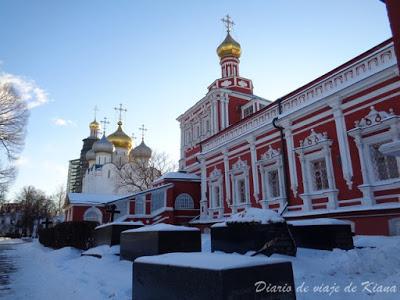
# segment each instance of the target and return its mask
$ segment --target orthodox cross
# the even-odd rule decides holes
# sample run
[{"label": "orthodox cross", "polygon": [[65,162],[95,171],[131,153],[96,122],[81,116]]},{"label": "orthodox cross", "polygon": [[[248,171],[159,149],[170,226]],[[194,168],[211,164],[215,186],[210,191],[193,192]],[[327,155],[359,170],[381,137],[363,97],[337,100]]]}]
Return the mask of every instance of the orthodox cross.
[{"label": "orthodox cross", "polygon": [[232,30],[234,24],[235,26],[235,23],[234,23],[228,13],[226,16],[226,17],[221,19],[221,20],[224,24],[226,28],[228,33]]},{"label": "orthodox cross", "polygon": [[45,225],[46,230],[47,229],[49,225],[53,223],[54,222],[50,221],[48,217],[46,217],[45,221],[41,222],[41,224]]},{"label": "orthodox cross", "polygon": [[101,121],[99,122],[102,123],[103,127],[103,134],[105,134],[106,130],[106,125],[110,123],[107,118],[108,117],[103,117],[105,118]]},{"label": "orthodox cross", "polygon": [[143,123],[142,125],[139,129],[142,133],[141,132],[142,137],[142,141],[144,141],[144,137],[145,131],[149,130],[146,128],[145,127]]},{"label": "orthodox cross", "polygon": [[94,120],[96,120],[97,113],[99,110],[96,104],[94,107]]},{"label": "orthodox cross", "polygon": [[127,109],[122,108],[122,104],[119,104],[119,108],[115,107],[114,108],[115,111],[119,111],[119,121],[122,121],[122,112],[127,112]]},{"label": "orthodox cross", "polygon": [[121,211],[117,210],[117,206],[114,204],[106,206],[106,213],[107,211],[110,215],[110,222],[113,222],[114,220],[114,215],[117,213],[121,213],[119,212]]}]

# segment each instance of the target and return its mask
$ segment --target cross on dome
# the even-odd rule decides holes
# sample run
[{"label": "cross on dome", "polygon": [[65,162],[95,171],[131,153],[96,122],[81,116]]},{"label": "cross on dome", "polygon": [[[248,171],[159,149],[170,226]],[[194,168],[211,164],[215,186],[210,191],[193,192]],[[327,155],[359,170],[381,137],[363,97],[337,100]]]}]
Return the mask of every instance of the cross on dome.
[{"label": "cross on dome", "polygon": [[119,122],[123,121],[122,120],[122,112],[127,112],[127,109],[124,109],[122,106],[122,104],[119,104],[119,108],[115,107],[114,108],[115,111],[119,111]]},{"label": "cross on dome", "polygon": [[95,105],[93,111],[94,109],[94,120],[96,120],[97,114],[97,113],[99,110],[97,106],[98,105]]},{"label": "cross on dome", "polygon": [[149,130],[146,128],[145,127],[143,123],[142,125],[139,129],[142,133],[141,132],[142,137],[142,141],[144,141],[144,137],[145,131]]},{"label": "cross on dome", "polygon": [[228,13],[225,17],[226,18],[222,18],[221,20],[224,24],[226,28],[228,33],[232,30],[234,24],[235,26],[235,23],[234,23]]},{"label": "cross on dome", "polygon": [[108,117],[103,117],[105,118],[101,121],[99,122],[102,123],[103,127],[103,133],[105,136],[106,129],[106,125],[109,124],[110,124],[110,123],[107,118]]}]

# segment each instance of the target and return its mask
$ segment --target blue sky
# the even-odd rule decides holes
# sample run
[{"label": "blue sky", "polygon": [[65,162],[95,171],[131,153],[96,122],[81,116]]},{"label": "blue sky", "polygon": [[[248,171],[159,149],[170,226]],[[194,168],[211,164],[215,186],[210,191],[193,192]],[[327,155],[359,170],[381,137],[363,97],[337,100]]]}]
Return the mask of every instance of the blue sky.
[{"label": "blue sky", "polygon": [[139,127],[143,122],[148,129],[146,143],[156,151],[164,151],[177,160],[179,155],[179,127],[176,117],[205,95],[207,86],[220,75],[219,62],[215,50],[226,34],[220,19],[229,12],[236,24],[232,35],[242,45],[241,75],[253,80],[256,95],[273,100],[293,90],[390,37],[391,33],[384,4],[377,0],[348,0],[326,1],[317,0],[243,1],[161,1],[107,1],[1,0],[0,5],[0,73],[30,83],[31,92],[42,97],[36,107],[32,108],[25,148],[19,161],[19,174],[9,198],[24,185],[34,185],[51,194],[59,184],[65,184],[68,161],[79,156],[83,138],[89,134],[88,124],[93,118],[93,106],[99,106],[98,118],[108,117],[111,121],[107,131],[111,133],[116,128],[117,116],[112,108],[122,102],[128,110],[124,122],[125,133],[139,135]]}]

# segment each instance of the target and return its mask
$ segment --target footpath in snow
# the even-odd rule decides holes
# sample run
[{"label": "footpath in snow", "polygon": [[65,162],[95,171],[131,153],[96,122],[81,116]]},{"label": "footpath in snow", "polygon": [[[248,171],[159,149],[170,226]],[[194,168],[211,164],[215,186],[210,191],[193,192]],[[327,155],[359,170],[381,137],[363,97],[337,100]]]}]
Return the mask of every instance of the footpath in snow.
[{"label": "footpath in snow", "polygon": [[[13,254],[16,258],[17,271],[9,275],[13,294],[3,299],[27,299],[38,300],[55,299],[59,300],[82,299],[88,300],[95,299],[131,299],[132,271],[132,263],[128,261],[122,261],[114,254],[119,252],[119,246],[110,247],[102,246],[91,249],[85,253],[99,254],[103,255],[101,259],[89,256],[81,256],[81,251],[70,248],[65,248],[58,250],[52,250],[42,246],[35,240],[34,242],[15,245]],[[310,300],[317,299],[377,299],[400,299],[400,237],[374,237],[356,236],[355,245],[359,247],[367,247],[362,249],[325,251],[299,248],[296,257],[292,257],[281,255],[272,255],[272,258],[286,259],[292,261],[298,299]],[[203,235],[202,247],[204,252],[210,252],[210,242],[209,235]],[[259,255],[267,260],[270,258]],[[229,254],[233,256],[239,254]]]}]

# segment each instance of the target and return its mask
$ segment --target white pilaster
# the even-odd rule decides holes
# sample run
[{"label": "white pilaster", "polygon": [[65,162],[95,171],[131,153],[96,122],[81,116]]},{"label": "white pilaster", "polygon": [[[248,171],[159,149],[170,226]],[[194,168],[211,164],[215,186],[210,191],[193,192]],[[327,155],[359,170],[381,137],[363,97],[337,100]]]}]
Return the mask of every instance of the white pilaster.
[{"label": "white pilaster", "polygon": [[341,160],[341,164],[343,176],[349,189],[352,189],[352,184],[353,172],[351,160],[346,126],[344,117],[343,112],[340,106],[342,101],[339,97],[333,101],[329,104],[332,109],[335,121],[336,131],[338,139],[338,142]]},{"label": "white pilaster", "polygon": [[256,151],[255,140],[256,140],[254,136],[250,136],[247,140],[250,146],[251,162],[252,169],[253,183],[254,194],[253,195],[257,203],[259,200],[259,184],[257,166],[257,156]]},{"label": "white pilaster", "polygon": [[207,217],[208,216],[207,201],[207,194],[206,196],[207,188],[207,180],[206,167],[205,158],[203,155],[199,155],[198,157],[200,161],[201,169],[201,191],[200,210],[200,218],[203,219]]},{"label": "white pilaster", "polygon": [[229,162],[228,149],[225,148],[222,153],[223,153],[224,159],[224,175],[225,185],[226,195],[226,199],[225,199],[228,206],[231,205],[231,190],[229,176]]},{"label": "white pilaster", "polygon": [[298,181],[297,176],[297,171],[295,158],[293,136],[291,126],[291,121],[288,120],[286,121],[281,122],[281,126],[285,129],[284,130],[285,139],[287,147],[287,151],[289,170],[290,175],[291,189],[295,197],[297,196]]}]

